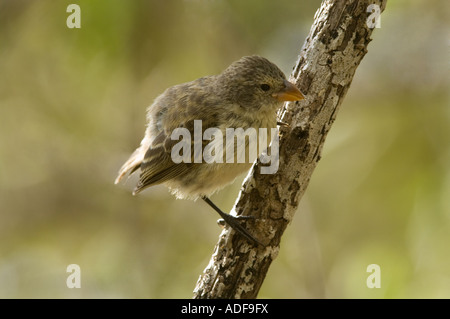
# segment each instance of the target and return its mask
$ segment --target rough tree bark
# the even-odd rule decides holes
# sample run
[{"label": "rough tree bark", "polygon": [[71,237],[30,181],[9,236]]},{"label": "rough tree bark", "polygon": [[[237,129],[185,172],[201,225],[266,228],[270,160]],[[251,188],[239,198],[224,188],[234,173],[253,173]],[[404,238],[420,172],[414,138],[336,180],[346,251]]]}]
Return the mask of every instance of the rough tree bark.
[{"label": "rough tree bark", "polygon": [[292,79],[306,96],[305,100],[299,102],[285,104],[279,113],[281,121],[289,125],[280,127],[279,169],[275,175],[262,175],[259,170],[260,162],[256,163],[245,180],[232,213],[254,216],[255,220],[247,220],[246,225],[250,232],[266,246],[255,246],[226,226],[222,233],[209,263],[198,281],[194,291],[194,298],[256,298],[271,263],[278,255],[281,237],[286,227],[292,219],[313,172],[319,160],[323,144],[345,95],[350,85],[357,67],[366,53],[371,34],[375,25],[374,20],[385,8],[387,0],[324,0],[315,15],[314,22],[291,75]]}]

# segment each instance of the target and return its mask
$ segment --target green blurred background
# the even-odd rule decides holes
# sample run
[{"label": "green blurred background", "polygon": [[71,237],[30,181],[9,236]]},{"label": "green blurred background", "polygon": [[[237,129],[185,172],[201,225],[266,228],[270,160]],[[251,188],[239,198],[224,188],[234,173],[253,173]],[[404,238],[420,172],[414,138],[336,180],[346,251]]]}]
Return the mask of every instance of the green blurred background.
[{"label": "green blurred background", "polygon": [[[321,1],[201,0],[169,1],[129,1],[117,0],[75,1],[81,8],[81,29],[66,28],[67,6],[74,1],[52,1],[0,0],[0,298],[190,298],[198,277],[207,264],[220,232],[216,222],[218,216],[205,203],[177,200],[163,187],[154,187],[135,197],[131,195],[135,179],[116,187],[113,183],[118,169],[140,142],[144,131],[146,107],[167,87],[223,70],[228,64],[244,55],[260,54],[274,61],[289,75]],[[267,298],[450,298],[450,193],[449,12],[449,1],[391,0],[381,20],[381,28],[374,31],[368,53],[360,66],[323,150],[323,155],[294,219],[283,237],[280,254],[271,267],[258,297]],[[243,177],[212,198],[225,212],[232,208]],[[81,289],[68,289],[66,266],[75,263],[81,266]],[[381,289],[369,289],[366,284],[368,264],[378,264],[381,268]]]}]

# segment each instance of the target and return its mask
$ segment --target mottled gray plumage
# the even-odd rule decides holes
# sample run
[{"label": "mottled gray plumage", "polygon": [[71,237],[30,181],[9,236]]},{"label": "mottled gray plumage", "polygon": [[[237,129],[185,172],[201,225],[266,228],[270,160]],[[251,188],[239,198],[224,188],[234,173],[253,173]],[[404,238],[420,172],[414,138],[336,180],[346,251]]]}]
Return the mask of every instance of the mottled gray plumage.
[{"label": "mottled gray plumage", "polygon": [[[126,175],[140,169],[140,179],[134,191],[135,194],[150,186],[163,183],[179,198],[195,198],[207,196],[231,182],[240,174],[248,170],[253,163],[185,163],[175,164],[171,158],[171,147],[179,141],[172,141],[170,137],[173,130],[180,127],[188,128],[192,133],[194,120],[202,120],[203,131],[211,127],[216,127],[225,132],[225,128],[269,128],[276,128],[276,111],[285,100],[298,100],[304,97],[286,78],[282,71],[275,65],[263,57],[255,56],[247,56],[233,63],[219,75],[202,77],[194,81],[173,86],[157,97],[147,111],[147,128],[140,146],[122,167],[116,180],[116,184]],[[203,146],[210,142],[205,140]]]}]

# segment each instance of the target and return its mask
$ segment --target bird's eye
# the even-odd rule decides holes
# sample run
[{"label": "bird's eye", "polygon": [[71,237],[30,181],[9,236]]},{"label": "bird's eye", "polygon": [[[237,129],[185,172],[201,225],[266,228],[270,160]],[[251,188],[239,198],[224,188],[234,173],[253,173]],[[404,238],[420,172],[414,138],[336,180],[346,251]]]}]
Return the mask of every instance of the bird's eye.
[{"label": "bird's eye", "polygon": [[264,91],[266,91],[270,90],[270,86],[267,84],[261,84],[260,88]]}]

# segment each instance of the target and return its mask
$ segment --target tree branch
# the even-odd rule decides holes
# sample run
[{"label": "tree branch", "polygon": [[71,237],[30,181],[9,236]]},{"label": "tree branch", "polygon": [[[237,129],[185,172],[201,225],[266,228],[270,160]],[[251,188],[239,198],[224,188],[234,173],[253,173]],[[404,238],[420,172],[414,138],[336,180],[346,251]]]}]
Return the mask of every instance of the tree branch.
[{"label": "tree branch", "polygon": [[280,127],[279,169],[276,174],[261,175],[259,160],[253,167],[244,182],[238,199],[233,210],[239,215],[249,215],[257,218],[253,221],[247,221],[246,228],[266,246],[255,246],[227,227],[222,233],[209,263],[198,281],[194,291],[194,298],[256,298],[271,263],[279,253],[281,236],[297,210],[299,201],[306,189],[312,174],[319,160],[323,144],[352,80],[357,67],[366,53],[376,16],[384,10],[387,0],[324,0],[315,15],[314,22],[290,77],[306,95],[306,100],[285,104],[279,113],[281,121],[289,125]]}]

